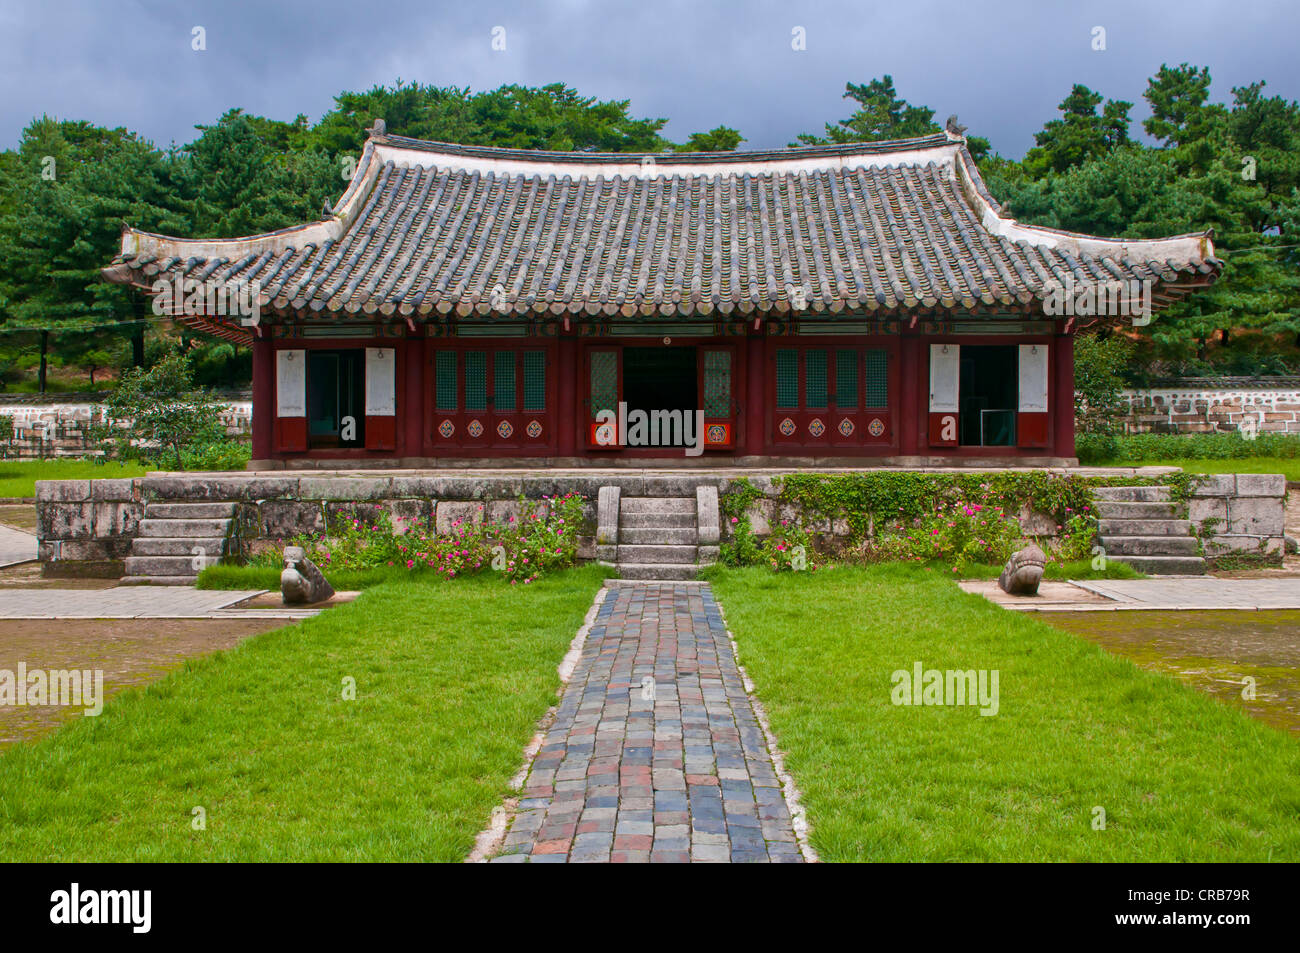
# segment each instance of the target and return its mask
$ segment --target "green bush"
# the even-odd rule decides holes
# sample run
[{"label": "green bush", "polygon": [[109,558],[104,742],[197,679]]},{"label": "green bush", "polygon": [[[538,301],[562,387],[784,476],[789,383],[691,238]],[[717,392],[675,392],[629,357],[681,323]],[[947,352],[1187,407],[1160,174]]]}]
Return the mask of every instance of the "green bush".
[{"label": "green bush", "polygon": [[1289,459],[1300,457],[1300,434],[1262,433],[1250,440],[1235,431],[1201,434],[1139,434],[1106,436],[1094,435],[1079,435],[1076,439],[1076,452],[1081,463],[1091,464],[1190,459],[1242,459],[1256,457],[1275,457]]}]

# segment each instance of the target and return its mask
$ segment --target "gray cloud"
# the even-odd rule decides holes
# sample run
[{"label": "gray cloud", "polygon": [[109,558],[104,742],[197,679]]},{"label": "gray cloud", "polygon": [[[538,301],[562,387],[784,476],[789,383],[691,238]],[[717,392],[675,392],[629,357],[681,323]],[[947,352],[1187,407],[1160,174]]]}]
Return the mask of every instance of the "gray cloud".
[{"label": "gray cloud", "polygon": [[[134,129],[160,145],[191,141],[195,124],[210,122],[232,106],[283,120],[305,112],[313,121],[330,108],[335,92],[404,80],[485,89],[512,82],[536,85],[562,80],[587,95],[630,100],[633,114],[668,118],[670,139],[723,124],[739,128],[753,148],[776,147],[850,113],[843,85],[891,73],[902,97],[934,108],[940,121],[951,112],[1005,155],[1020,157],[1074,81],[1136,104],[1134,118],[1146,115],[1140,93],[1161,62],[1209,65],[1217,99],[1227,99],[1230,87],[1264,78],[1271,92],[1300,99],[1300,69],[1294,54],[1300,7],[1288,1],[1143,0],[1080,2],[1053,0],[862,2],[815,0],[799,4],[724,0],[552,0],[532,3],[299,0],[169,2],[136,0],[2,0],[0,15],[0,146],[13,148],[27,122],[44,113]],[[807,51],[794,52],[790,42],[794,26],[806,29]],[[1107,50],[1091,50],[1092,27],[1106,28]],[[506,52],[490,49],[494,26],[506,28]],[[191,29],[206,29],[207,51],[191,50]]]}]

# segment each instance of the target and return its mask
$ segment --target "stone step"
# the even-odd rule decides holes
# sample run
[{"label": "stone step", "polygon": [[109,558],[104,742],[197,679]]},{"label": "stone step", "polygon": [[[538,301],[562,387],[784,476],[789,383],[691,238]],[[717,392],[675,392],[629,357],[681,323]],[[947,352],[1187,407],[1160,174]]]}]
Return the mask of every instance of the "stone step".
[{"label": "stone step", "polygon": [[227,540],[223,537],[177,537],[173,538],[157,537],[137,537],[132,543],[131,556],[192,556],[196,547],[200,547],[203,554],[219,556],[227,553]]},{"label": "stone step", "polygon": [[1205,560],[1198,556],[1159,556],[1117,555],[1110,558],[1129,565],[1141,572],[1151,575],[1204,575],[1206,571]]},{"label": "stone step", "polygon": [[698,548],[694,545],[662,545],[624,544],[620,542],[618,549],[619,563],[656,564],[695,564]]},{"label": "stone step", "polygon": [[1191,532],[1191,522],[1185,519],[1123,519],[1108,518],[1099,520],[1098,533],[1103,536],[1188,536]]},{"label": "stone step", "polygon": [[176,502],[148,502],[145,507],[144,518],[149,519],[229,519],[235,514],[235,502],[198,502],[194,503]]},{"label": "stone step", "polygon": [[231,520],[225,519],[151,519],[147,517],[139,522],[139,535],[143,537],[164,537],[168,538],[191,537],[199,537],[210,538],[218,536],[225,537]]},{"label": "stone step", "polygon": [[1099,501],[1148,502],[1170,501],[1170,488],[1166,486],[1113,486],[1111,487],[1097,487],[1093,489],[1094,498]]},{"label": "stone step", "polygon": [[1128,555],[1149,556],[1195,556],[1199,554],[1198,540],[1191,536],[1103,536],[1098,539],[1108,556]]},{"label": "stone step", "polygon": [[175,576],[126,575],[119,580],[119,585],[162,585],[185,586],[193,585],[197,580],[197,575]]},{"label": "stone step", "polygon": [[619,527],[619,543],[623,545],[650,544],[673,544],[694,546],[698,541],[698,533],[693,524],[692,526],[679,528],[658,526],[648,527]]},{"label": "stone step", "polygon": [[671,529],[676,528],[695,530],[696,524],[696,515],[694,510],[687,512],[661,514],[651,513],[632,513],[620,512],[619,523],[620,532],[624,529],[654,528],[658,527]]},{"label": "stone step", "polygon": [[1102,519],[1176,519],[1185,517],[1185,506],[1171,502],[1149,502],[1097,501],[1093,507],[1097,516]]},{"label": "stone step", "polygon": [[168,576],[188,576],[192,577],[197,575],[192,556],[140,556],[132,555],[125,558],[125,574],[130,575],[153,576],[161,577]]},{"label": "stone step", "polygon": [[622,497],[620,501],[620,514],[641,514],[645,513],[660,514],[676,514],[687,513],[693,516],[696,511],[697,503],[695,497]]},{"label": "stone step", "polygon": [[623,579],[636,580],[686,581],[695,579],[698,571],[696,566],[689,564],[654,564],[620,563],[616,568]]}]

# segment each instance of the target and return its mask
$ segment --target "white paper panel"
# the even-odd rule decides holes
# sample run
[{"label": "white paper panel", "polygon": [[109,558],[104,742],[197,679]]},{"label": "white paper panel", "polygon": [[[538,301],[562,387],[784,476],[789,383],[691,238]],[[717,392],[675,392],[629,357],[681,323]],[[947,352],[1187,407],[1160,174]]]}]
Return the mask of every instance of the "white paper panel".
[{"label": "white paper panel", "polygon": [[1019,402],[1018,411],[1023,412],[1048,412],[1048,369],[1047,365],[1048,345],[1019,345]]},{"label": "white paper panel", "polygon": [[366,348],[365,382],[366,386],[366,402],[365,415],[370,416],[395,416],[395,351],[391,348]]},{"label": "white paper panel", "polygon": [[306,350],[277,350],[276,355],[276,377],[277,417],[306,417]]},{"label": "white paper panel", "polygon": [[933,343],[930,347],[930,397],[929,408],[930,412],[954,412],[958,410],[960,358],[960,346],[953,344],[942,345]]}]

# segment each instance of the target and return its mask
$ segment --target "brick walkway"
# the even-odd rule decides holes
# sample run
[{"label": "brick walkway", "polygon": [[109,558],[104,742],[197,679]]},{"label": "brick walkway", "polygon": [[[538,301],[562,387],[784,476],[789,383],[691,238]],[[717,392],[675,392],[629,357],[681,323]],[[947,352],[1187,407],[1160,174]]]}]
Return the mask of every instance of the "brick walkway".
[{"label": "brick walkway", "polygon": [[789,815],[761,727],[743,685],[716,600],[708,586],[661,585],[613,586],[595,619],[554,721],[532,765],[516,815],[494,862],[573,862],[802,861]]}]

